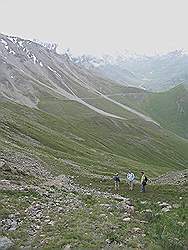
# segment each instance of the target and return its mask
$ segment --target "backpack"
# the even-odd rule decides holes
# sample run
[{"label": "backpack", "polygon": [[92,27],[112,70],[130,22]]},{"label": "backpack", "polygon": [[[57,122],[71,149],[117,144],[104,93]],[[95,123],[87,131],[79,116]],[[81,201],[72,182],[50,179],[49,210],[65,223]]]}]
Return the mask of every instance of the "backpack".
[{"label": "backpack", "polygon": [[146,185],[148,180],[148,179],[145,175],[145,178],[143,182],[143,185]]},{"label": "backpack", "polygon": [[119,176],[114,176],[113,178],[115,182],[120,182],[120,180]]}]

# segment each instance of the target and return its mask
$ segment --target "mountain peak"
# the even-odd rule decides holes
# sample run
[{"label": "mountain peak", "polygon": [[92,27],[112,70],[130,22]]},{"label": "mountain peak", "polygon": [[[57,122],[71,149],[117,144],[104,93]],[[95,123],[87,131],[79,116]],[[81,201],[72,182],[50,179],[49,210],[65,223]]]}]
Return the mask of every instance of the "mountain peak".
[{"label": "mountain peak", "polygon": [[58,46],[57,43],[47,42],[46,41],[44,42],[37,39],[33,39],[33,43],[34,42],[41,45],[46,48],[48,49],[56,52],[57,46]]}]

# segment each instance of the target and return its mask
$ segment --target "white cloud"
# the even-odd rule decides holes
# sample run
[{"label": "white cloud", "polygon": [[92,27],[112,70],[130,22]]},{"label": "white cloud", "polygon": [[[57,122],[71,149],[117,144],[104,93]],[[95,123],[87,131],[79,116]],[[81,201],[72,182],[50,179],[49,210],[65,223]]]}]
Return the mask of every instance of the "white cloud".
[{"label": "white cloud", "polygon": [[181,48],[188,49],[188,38],[186,28],[188,22],[187,9],[187,1],[181,0],[52,0],[18,0],[14,1],[10,0],[0,0],[0,6],[1,10],[0,21],[3,33],[8,34],[16,35],[27,38],[37,38],[41,40],[53,41],[58,43],[62,47],[71,47],[75,52],[98,53],[112,53],[126,49],[135,51],[139,53],[163,52],[169,50]]}]

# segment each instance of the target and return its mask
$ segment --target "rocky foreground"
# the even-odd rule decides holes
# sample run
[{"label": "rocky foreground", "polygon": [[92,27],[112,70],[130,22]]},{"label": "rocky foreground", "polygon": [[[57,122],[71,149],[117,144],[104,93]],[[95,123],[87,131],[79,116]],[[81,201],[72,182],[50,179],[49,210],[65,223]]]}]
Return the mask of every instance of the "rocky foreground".
[{"label": "rocky foreground", "polygon": [[[1,158],[0,165],[2,177],[0,181],[1,209],[0,218],[0,249],[62,249],[99,248],[103,249],[122,248],[144,249],[148,247],[150,248],[158,244],[163,247],[165,243],[157,238],[157,233],[160,239],[162,230],[164,230],[164,240],[169,246],[178,246],[178,249],[186,249],[186,242],[182,235],[186,232],[186,220],[184,216],[185,212],[178,215],[179,211],[184,211],[186,196],[184,191],[182,196],[169,190],[169,194],[159,193],[156,195],[154,189],[156,185],[149,185],[147,194],[140,194],[138,188],[132,193],[121,189],[119,193],[109,192],[94,189],[90,186],[81,186],[75,183],[73,176],[54,176],[43,168],[41,162],[34,162],[27,158],[20,160],[11,160],[7,161],[7,155]],[[171,215],[179,234],[173,239],[173,233],[169,234],[172,229],[170,217]],[[29,175],[27,170],[29,164],[32,165]],[[160,182],[164,184],[164,175]],[[183,171],[184,179],[186,171]],[[170,177],[167,174],[168,183]],[[173,199],[171,193],[175,195]]]}]

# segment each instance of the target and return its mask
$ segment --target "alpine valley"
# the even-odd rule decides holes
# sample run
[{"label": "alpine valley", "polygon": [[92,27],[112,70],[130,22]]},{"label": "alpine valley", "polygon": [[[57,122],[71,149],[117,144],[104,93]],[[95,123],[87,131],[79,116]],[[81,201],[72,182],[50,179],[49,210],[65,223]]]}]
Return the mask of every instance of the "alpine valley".
[{"label": "alpine valley", "polygon": [[[187,72],[188,56],[181,51],[177,51],[164,55],[151,57],[141,56],[127,57],[123,55],[114,62],[109,56],[99,59],[90,56],[74,57],[67,53],[57,54],[55,44],[48,44],[0,34],[0,200],[0,249],[184,249],[188,246],[186,220],[188,149],[188,86]],[[137,178],[135,189],[130,192],[124,179],[129,169],[134,172]],[[149,180],[146,194],[140,193],[139,180],[141,171],[145,172]],[[119,193],[114,193],[114,185],[112,177],[118,172],[122,179]]]}]

